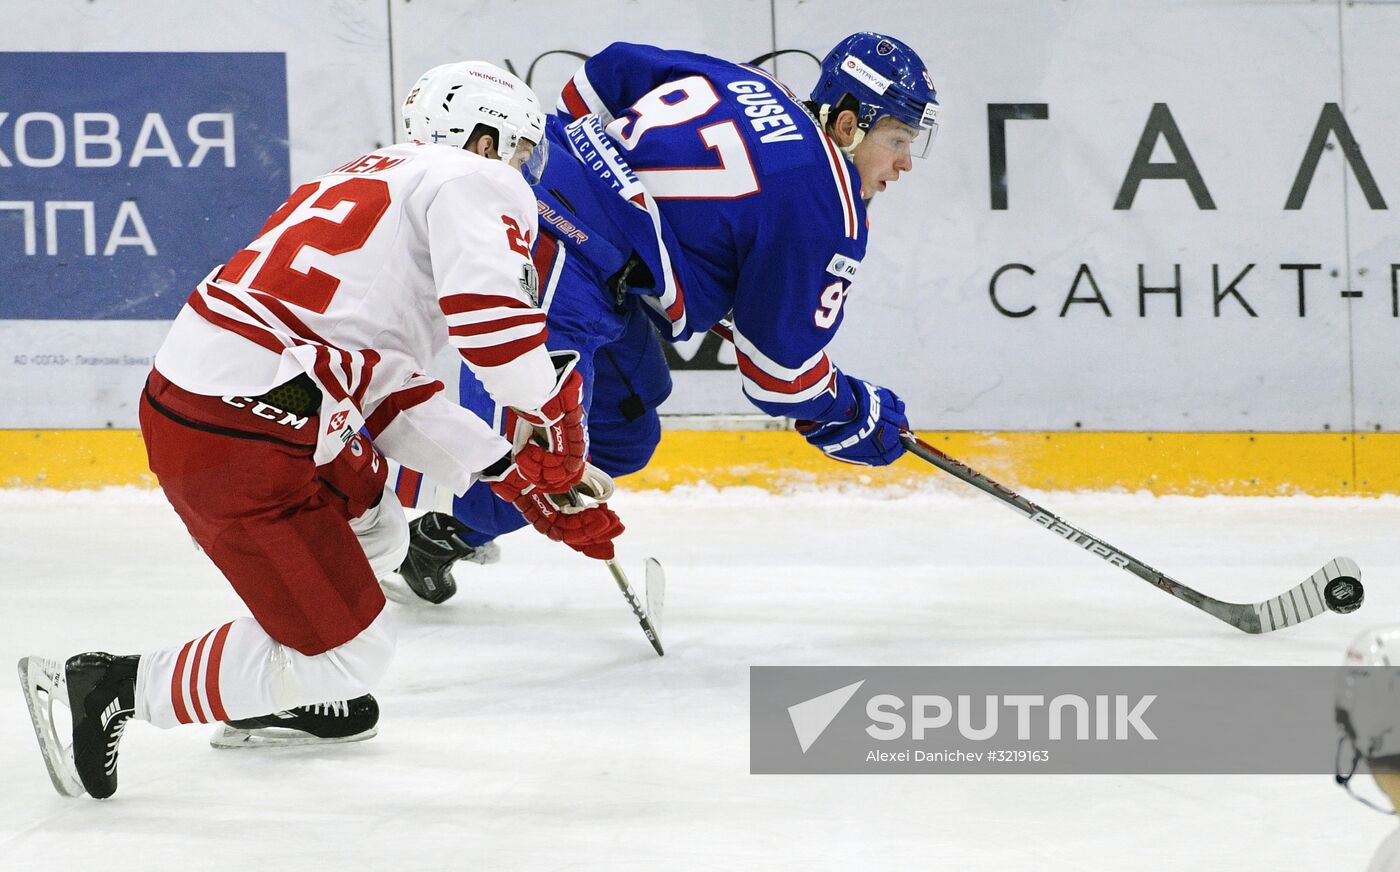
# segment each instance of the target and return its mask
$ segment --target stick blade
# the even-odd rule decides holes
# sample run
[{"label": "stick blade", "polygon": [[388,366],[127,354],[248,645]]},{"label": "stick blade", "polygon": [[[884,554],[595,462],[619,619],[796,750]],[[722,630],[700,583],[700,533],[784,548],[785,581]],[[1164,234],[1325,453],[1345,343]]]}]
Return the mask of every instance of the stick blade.
[{"label": "stick blade", "polygon": [[645,564],[645,595],[647,607],[647,613],[658,632],[662,621],[662,612],[664,608],[666,585],[665,571],[657,559],[648,557]]},{"label": "stick blade", "polygon": [[1361,571],[1355,561],[1346,557],[1336,557],[1300,584],[1274,598],[1252,605],[1258,620],[1258,627],[1251,632],[1265,633],[1295,625],[1330,610],[1344,615],[1359,609],[1364,599],[1364,589],[1360,580]]},{"label": "stick blade", "polygon": [[1356,562],[1349,558],[1338,556],[1331,561],[1321,570],[1327,575],[1327,582],[1322,586],[1325,603],[1329,609],[1340,614],[1348,614],[1360,608],[1364,601],[1364,588],[1360,580],[1361,571]]},{"label": "stick blade", "polygon": [[[647,607],[638,599],[625,574],[617,560],[607,560],[606,563],[617,585],[638,621],[646,637],[658,656],[664,656],[665,652],[654,617],[650,612],[650,602],[653,596],[649,586],[644,595],[648,601]],[[655,576],[652,563],[659,569],[661,565],[653,559],[648,559],[647,565],[646,580],[650,583]],[[664,574],[659,587],[664,597]]]}]

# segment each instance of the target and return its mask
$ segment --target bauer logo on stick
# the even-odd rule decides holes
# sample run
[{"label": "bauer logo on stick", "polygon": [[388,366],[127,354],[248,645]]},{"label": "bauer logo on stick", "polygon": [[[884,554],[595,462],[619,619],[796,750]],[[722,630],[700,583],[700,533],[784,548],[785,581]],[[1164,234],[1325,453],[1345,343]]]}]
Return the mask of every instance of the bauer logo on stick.
[{"label": "bauer logo on stick", "polygon": [[1334,558],[1299,584],[1268,600],[1254,603],[1233,603],[1210,597],[1075,527],[1052,513],[961,462],[932,447],[912,433],[903,431],[901,438],[910,452],[934,466],[997,498],[1031,521],[1200,610],[1247,633],[1258,634],[1290,627],[1329,611],[1346,614],[1357,610],[1363,602],[1364,592],[1360,580],[1361,570],[1353,560],[1341,556]]}]

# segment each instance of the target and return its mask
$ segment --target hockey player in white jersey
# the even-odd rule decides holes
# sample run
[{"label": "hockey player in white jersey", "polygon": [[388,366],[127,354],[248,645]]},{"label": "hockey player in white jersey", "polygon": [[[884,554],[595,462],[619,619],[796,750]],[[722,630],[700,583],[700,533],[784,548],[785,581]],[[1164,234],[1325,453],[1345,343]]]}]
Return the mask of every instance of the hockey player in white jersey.
[{"label": "hockey player in white jersey", "polygon": [[[1354,798],[1379,811],[1395,815],[1400,808],[1400,624],[1366,630],[1350,644],[1337,688],[1335,714],[1339,732],[1336,779]],[[1395,830],[1376,850],[1366,872],[1400,872],[1400,830]],[[1362,760],[1390,805],[1388,809],[1353,792],[1351,781]]]},{"label": "hockey player in white jersey", "polygon": [[[80,654],[62,664],[30,656],[19,663],[28,702],[53,783],[65,795],[111,796],[117,786],[117,745],[131,717],[163,727],[224,721],[246,729],[281,723],[327,739],[372,735],[378,709],[369,693],[388,664],[395,641],[376,576],[400,565],[409,537],[402,508],[385,485],[384,453],[462,492],[479,478],[488,481],[541,531],[586,553],[608,553],[621,525],[604,503],[565,513],[546,494],[566,492],[584,476],[587,445],[575,355],[548,353],[544,315],[531,297],[537,284],[528,251],[537,229],[535,201],[522,173],[536,179],[544,160],[543,117],[537,98],[521,80],[488,63],[470,62],[435,67],[416,82],[404,105],[407,142],[361,156],[296,189],[252,242],[198,284],[158,353],[139,407],[151,470],[194,539],[230,581],[251,612],[191,640],[138,655]],[[497,400],[536,432],[516,449],[425,375],[436,352],[449,342]],[[71,745],[53,722],[55,701],[72,707]]]}]

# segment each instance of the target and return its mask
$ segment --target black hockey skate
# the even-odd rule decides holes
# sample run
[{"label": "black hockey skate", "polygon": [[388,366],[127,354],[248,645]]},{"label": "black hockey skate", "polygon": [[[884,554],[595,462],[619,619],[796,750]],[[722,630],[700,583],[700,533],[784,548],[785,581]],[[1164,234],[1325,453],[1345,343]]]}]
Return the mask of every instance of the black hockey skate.
[{"label": "black hockey skate", "polygon": [[213,747],[225,749],[344,743],[367,740],[377,734],[379,708],[373,696],[368,694],[354,699],[302,706],[258,717],[227,721],[210,742]]},{"label": "black hockey skate", "polygon": [[[499,560],[499,548],[493,542],[474,547],[461,538],[471,530],[450,514],[429,512],[410,523],[410,541],[408,555],[398,571],[410,592],[418,599],[434,604],[440,604],[451,598],[457,591],[457,584],[451,573],[452,566],[460,560],[486,564]],[[392,579],[380,579],[387,596],[399,602],[412,602]]]},{"label": "black hockey skate", "polygon": [[90,796],[100,799],[111,797],[117,789],[117,769],[118,747],[125,728],[134,711],[138,656],[117,656],[100,652],[75,655],[65,663],[66,684],[73,722],[72,727],[73,740],[72,751],[73,763],[84,788]]}]

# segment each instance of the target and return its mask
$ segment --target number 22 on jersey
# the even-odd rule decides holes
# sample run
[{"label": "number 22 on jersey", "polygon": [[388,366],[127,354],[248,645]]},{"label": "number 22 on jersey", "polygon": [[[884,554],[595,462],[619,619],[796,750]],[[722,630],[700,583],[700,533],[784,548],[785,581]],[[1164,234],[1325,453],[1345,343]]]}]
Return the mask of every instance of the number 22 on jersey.
[{"label": "number 22 on jersey", "polygon": [[[390,205],[389,186],[381,179],[354,178],[324,187],[326,181],[311,182],[298,187],[286,202],[270,216],[256,240],[269,244],[240,250],[218,274],[221,280],[239,284],[264,250],[268,253],[246,284],[252,289],[319,314],[325,312],[341,282],[340,278],[315,267],[299,270],[292,265],[305,247],[333,256],[358,250],[365,244]],[[308,209],[300,208],[310,200]],[[290,220],[300,211],[296,221]]]},{"label": "number 22 on jersey", "polygon": [[[634,170],[649,192],[658,199],[735,199],[758,193],[760,187],[747,146],[736,122],[728,120],[700,127],[695,131],[706,148],[717,157],[718,166],[651,168]],[[637,100],[627,112],[607,126],[606,131],[628,151],[634,149],[649,131],[678,126],[703,117],[720,103],[720,98],[707,78],[696,75],[663,84]]]}]

